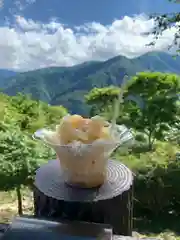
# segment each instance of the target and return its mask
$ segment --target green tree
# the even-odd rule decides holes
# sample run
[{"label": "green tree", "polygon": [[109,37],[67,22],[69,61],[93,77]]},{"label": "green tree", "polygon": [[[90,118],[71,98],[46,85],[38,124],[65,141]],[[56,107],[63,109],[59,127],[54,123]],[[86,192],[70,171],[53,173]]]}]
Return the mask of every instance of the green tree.
[{"label": "green tree", "polygon": [[176,144],[179,144],[180,146],[180,115],[177,115],[177,119],[175,123],[171,128],[169,132],[167,134],[166,138],[167,140]]},{"label": "green tree", "polygon": [[[177,99],[177,95],[180,91],[180,81],[178,76],[170,74],[143,72],[144,73],[139,73],[135,76],[131,78],[127,85],[127,89],[124,95],[124,104],[122,109],[121,107],[121,116],[117,120],[118,123],[123,123],[147,135],[149,145],[149,149],[152,149],[155,139],[163,139],[164,135],[163,136],[164,131],[168,129],[168,125],[172,126],[176,121],[177,114],[178,108]],[[113,111],[113,106],[112,104],[117,97],[120,91],[116,88],[110,87],[112,88],[98,89],[94,89],[86,96],[86,100],[88,104],[92,105],[93,109],[97,105],[96,109],[100,111],[105,111],[106,116],[107,107]]]},{"label": "green tree", "polygon": [[177,101],[178,97],[177,95],[180,90],[180,79],[177,75],[171,74],[157,73],[159,72],[149,73],[146,72],[138,74],[132,78],[128,85],[128,96],[136,96],[140,97],[141,101],[143,102],[143,106],[140,107],[141,104],[134,103],[133,101],[125,101],[125,112],[128,113],[128,119],[127,123],[132,126],[136,129],[146,134],[148,138],[149,148],[152,149],[154,141],[157,139],[161,140],[164,139],[164,133],[168,128],[168,126],[172,126],[176,123],[177,119],[178,109],[178,105]]},{"label": "green tree", "polygon": [[11,109],[14,110],[16,117],[16,122],[22,131],[30,132],[31,133],[36,130],[45,126],[49,126],[55,124],[60,121],[60,120],[63,116],[67,114],[67,110],[64,107],[60,106],[51,106],[47,104],[40,101],[33,100],[29,95],[24,95],[20,93],[15,96],[10,98],[9,100]]},{"label": "green tree", "polygon": [[[31,135],[31,131],[32,123],[36,122],[36,127],[43,127],[45,123],[44,119],[40,122],[40,117],[48,116],[49,112],[48,109],[46,114],[44,114],[45,110],[50,108],[47,104],[32,100],[29,96],[27,96],[20,94],[14,97],[9,97],[6,95],[1,94],[0,97],[0,163],[0,190],[6,190],[6,191],[14,189],[16,190],[18,201],[18,213],[22,215],[22,205],[21,188],[23,185],[30,186],[33,180],[35,171],[41,163],[49,159],[53,158],[55,154],[50,148],[46,147],[41,143],[37,141],[32,140]],[[43,106],[41,112],[42,114],[39,113],[39,107]]]},{"label": "green tree", "polygon": [[[10,98],[10,101],[11,107],[15,110],[13,111],[18,113],[17,118],[16,116],[17,123],[22,131],[26,131],[29,130],[30,126],[31,123],[38,120],[40,113],[39,114],[40,108],[39,109],[40,102],[38,101],[32,100],[30,96],[28,95],[24,95],[20,93]],[[43,117],[43,114],[42,115]]]},{"label": "green tree", "polygon": [[24,134],[17,128],[10,127],[4,131],[0,131],[0,180],[1,178],[0,185],[0,189],[7,191],[15,189],[17,194],[18,204],[18,211],[19,215],[23,214],[22,203],[21,188],[23,185],[29,186],[32,182],[35,172],[35,170],[39,167],[41,163],[50,158],[52,158],[53,153],[48,151],[44,147],[37,145],[39,144],[31,139],[25,134]]},{"label": "green tree", "polygon": [[117,99],[118,95],[120,92],[120,88],[112,86],[108,87],[102,88],[94,88],[85,96],[85,100],[87,104],[91,106],[90,113],[91,116],[98,115],[98,114],[103,115],[105,115],[108,119],[108,115],[110,119],[111,118],[110,113],[112,113],[112,109],[115,101]]},{"label": "green tree", "polygon": [[[156,44],[156,40],[162,35],[163,31],[172,27],[172,26],[176,26],[176,31],[174,35],[174,37],[173,46],[174,44],[177,48],[178,49],[177,52],[180,52],[180,16],[180,12],[176,11],[178,12],[170,13],[170,12],[163,14],[154,14],[151,16],[149,17],[155,19],[155,22],[158,24],[155,24],[154,30],[153,34],[154,32],[155,37],[154,41],[149,44]],[[179,4],[180,2],[179,0],[168,0],[171,2]],[[177,10],[178,8],[180,6],[177,6]],[[172,45],[168,46],[171,47],[172,47]]]}]

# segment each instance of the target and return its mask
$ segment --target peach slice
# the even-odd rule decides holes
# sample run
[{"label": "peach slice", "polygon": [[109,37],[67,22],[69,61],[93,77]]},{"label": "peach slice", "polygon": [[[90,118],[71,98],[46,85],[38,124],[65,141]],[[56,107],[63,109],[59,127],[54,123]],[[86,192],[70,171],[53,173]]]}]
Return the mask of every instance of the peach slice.
[{"label": "peach slice", "polygon": [[69,123],[71,123],[73,128],[78,128],[78,129],[82,127],[80,126],[82,126],[84,122],[84,118],[82,116],[78,115],[73,115],[71,116],[66,120],[71,122]]}]

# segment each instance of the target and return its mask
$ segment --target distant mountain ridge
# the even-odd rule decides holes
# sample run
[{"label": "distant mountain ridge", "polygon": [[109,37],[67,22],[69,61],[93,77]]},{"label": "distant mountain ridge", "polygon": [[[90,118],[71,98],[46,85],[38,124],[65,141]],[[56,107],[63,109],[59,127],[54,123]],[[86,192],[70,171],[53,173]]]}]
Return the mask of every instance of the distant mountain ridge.
[{"label": "distant mountain ridge", "polygon": [[12,77],[16,75],[16,72],[14,71],[2,69],[0,69],[0,88],[2,88],[6,87],[6,79],[10,77]]},{"label": "distant mountain ridge", "polygon": [[0,69],[0,77],[5,77],[3,78],[11,77],[17,74],[16,73],[15,71],[14,71],[2,69]]},{"label": "distant mountain ridge", "polygon": [[[169,55],[165,53],[149,53],[134,59],[129,59],[121,55],[103,62],[92,61],[70,67],[54,67],[41,69],[17,74],[4,80],[1,76],[1,71],[0,74],[0,86],[3,91],[9,95],[14,95],[18,92],[28,93],[32,95],[33,98],[41,100],[53,105],[61,104],[69,109],[70,111],[84,114],[88,113],[88,109],[84,102],[84,95],[94,87],[104,87],[110,85],[120,85],[122,80],[125,75],[132,76],[141,71],[151,71],[168,72],[180,74],[180,56],[174,59]],[[7,83],[1,87],[1,81]]]}]

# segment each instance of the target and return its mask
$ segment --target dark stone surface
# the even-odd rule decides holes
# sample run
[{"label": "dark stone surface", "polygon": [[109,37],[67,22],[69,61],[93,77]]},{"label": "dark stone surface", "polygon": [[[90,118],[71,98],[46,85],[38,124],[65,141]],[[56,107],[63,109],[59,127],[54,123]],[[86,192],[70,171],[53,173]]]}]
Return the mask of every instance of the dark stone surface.
[{"label": "dark stone surface", "polygon": [[[118,235],[113,235],[113,240],[137,240],[137,237],[126,236]],[[4,233],[9,225],[7,224],[0,224],[0,239],[3,239]],[[158,238],[152,238],[148,237],[150,238],[144,238],[144,237],[141,239],[146,240],[161,240]],[[33,218],[33,216],[25,216],[23,217]]]},{"label": "dark stone surface", "polygon": [[9,226],[9,224],[5,224],[1,223],[0,226],[0,239],[2,239],[2,237],[3,237],[5,232]]},{"label": "dark stone surface", "polygon": [[112,230],[111,226],[107,225],[79,222],[62,222],[48,221],[44,218],[43,220],[32,217],[18,217],[14,218],[8,231],[4,235],[3,239],[12,240],[30,240],[35,239],[44,240],[71,239],[96,239],[98,236],[98,239],[105,239],[110,240],[112,237]]}]

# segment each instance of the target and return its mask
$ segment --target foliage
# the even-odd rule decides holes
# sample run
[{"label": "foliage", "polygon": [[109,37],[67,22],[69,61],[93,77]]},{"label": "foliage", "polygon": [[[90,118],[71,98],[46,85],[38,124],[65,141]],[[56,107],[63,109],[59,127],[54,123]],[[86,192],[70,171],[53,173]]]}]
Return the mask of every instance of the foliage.
[{"label": "foliage", "polygon": [[15,130],[8,130],[4,132],[1,132],[0,139],[0,158],[1,174],[0,172],[1,179],[1,183],[0,188],[6,190],[10,189],[25,183],[28,177],[31,173],[33,168],[34,169],[37,167],[36,162],[37,153],[35,151],[36,149],[32,144],[26,135],[23,135],[19,130],[18,132],[16,128]]},{"label": "foliage", "polygon": [[168,129],[168,125],[172,126],[175,124],[178,111],[177,99],[178,99],[177,95],[180,91],[180,79],[176,75],[157,73],[139,73],[133,78],[129,84],[128,89],[127,96],[139,96],[142,102],[142,106],[141,104],[134,103],[134,101],[129,101],[125,102],[124,110],[128,117],[126,123],[138,130],[145,133],[148,137],[149,147],[152,148],[155,139],[164,139],[164,132]]},{"label": "foliage", "polygon": [[[45,125],[50,126],[55,124],[59,124],[61,118],[68,114],[67,110],[62,106],[52,106],[45,104],[41,104],[41,109],[39,113],[41,113],[44,115],[45,119]],[[40,114],[38,115],[42,116]]]},{"label": "foliage", "polygon": [[37,121],[37,119],[39,116],[39,103],[36,101],[30,100],[32,99],[28,96],[22,94],[18,94],[18,95],[11,98],[10,99],[10,104],[11,106],[18,115],[16,118],[19,126],[22,131],[27,131],[29,128],[30,123],[33,121]]},{"label": "foliage", "polygon": [[13,97],[9,97],[2,94],[1,93],[0,98],[1,105],[0,110],[0,162],[0,190],[9,190],[16,189],[18,200],[18,204],[19,214],[22,214],[22,207],[21,186],[26,185],[31,186],[34,177],[35,171],[41,163],[46,161],[55,155],[53,151],[40,143],[32,140],[31,133],[41,127],[59,122],[61,117],[67,114],[66,109],[60,106],[53,106],[53,107],[41,102],[32,100],[29,96],[19,94]]},{"label": "foliage", "polygon": [[[117,123],[124,123],[133,128],[136,135],[136,145],[127,153],[117,150],[114,155],[115,158],[123,162],[130,167],[135,174],[134,204],[136,217],[140,217],[145,216],[149,219],[154,216],[158,217],[163,214],[170,215],[170,214],[177,215],[180,209],[179,201],[180,197],[179,193],[180,191],[178,183],[180,180],[180,166],[177,141],[180,137],[179,126],[179,107],[177,94],[180,92],[180,81],[178,76],[170,74],[152,73],[138,73],[134,78],[133,76],[127,86],[127,90],[124,96],[123,113]],[[94,88],[86,97],[86,101],[92,108],[95,113],[104,114],[107,118],[112,114],[113,104],[121,90],[113,86],[108,88]],[[156,141],[154,144],[154,151],[149,151],[154,139],[159,139],[163,142]],[[167,142],[164,141],[164,135]]]},{"label": "foliage", "polygon": [[85,96],[85,100],[87,104],[91,106],[90,112],[90,116],[93,116],[99,114],[103,114],[107,116],[109,112],[112,112],[112,107],[114,103],[114,100],[117,99],[119,92],[120,94],[120,89],[116,87],[112,86],[104,88],[94,88]]},{"label": "foliage", "polygon": [[19,214],[22,214],[22,208],[21,185],[31,185],[33,180],[36,169],[40,166],[40,164],[52,157],[54,153],[48,150],[44,147],[39,145],[31,139],[25,134],[22,133],[17,127],[13,128],[9,126],[8,130],[2,131],[0,133],[0,180],[1,178],[0,185],[0,190],[8,191],[9,190],[16,189],[17,193]]},{"label": "foliage", "polygon": [[151,217],[154,216],[160,216],[161,214],[173,212],[173,214],[178,214],[180,207],[179,201],[180,197],[180,188],[179,184],[177,184],[180,180],[180,162],[176,158],[176,154],[178,150],[178,147],[169,143],[164,143],[158,142],[156,147],[156,151],[152,152],[127,154],[126,156],[120,156],[117,151],[115,157],[130,167],[135,174],[135,184],[134,195],[135,215],[136,217],[141,216]]},{"label": "foliage", "polygon": [[176,144],[180,145],[180,118],[178,118],[174,125],[170,130],[171,131],[167,132],[166,136],[166,140]]},{"label": "foliage", "polygon": [[[123,112],[117,121],[119,123],[123,123],[130,127],[132,127],[138,131],[145,133],[148,137],[149,147],[151,149],[156,138],[157,139],[164,139],[164,132],[168,130],[169,126],[175,124],[177,115],[179,108],[177,101],[178,98],[177,95],[180,91],[180,79],[177,75],[158,73],[142,72],[131,78],[131,79],[127,84],[127,90],[124,95],[124,101]],[[119,92],[118,88],[112,87],[107,88],[94,89],[86,96],[86,100],[88,104],[92,105],[92,109],[93,113],[98,113],[99,111],[105,113],[105,116],[109,116],[108,113],[113,111],[113,102],[117,97]],[[112,117],[112,114],[109,115]]]},{"label": "foliage", "polygon": [[[67,110],[61,106],[50,106],[42,102],[33,100],[28,96],[23,95],[19,94],[13,97],[9,97],[3,94],[0,94],[0,120],[0,131],[1,135],[0,146],[1,149],[0,154],[2,155],[1,160],[1,165],[4,162],[13,161],[12,159],[25,163],[24,159],[28,158],[32,160],[33,166],[38,163],[38,159],[42,159],[47,160],[53,153],[40,143],[35,141],[31,139],[31,135],[33,130],[37,130],[37,128],[56,124],[63,116],[67,114]],[[17,184],[12,179],[12,183],[9,183],[12,187]],[[2,185],[6,188],[5,184]],[[3,160],[7,158],[7,161]],[[21,181],[25,183],[25,180]],[[9,154],[4,154],[7,152]],[[25,175],[28,177],[28,174]],[[10,156],[14,154],[14,156]],[[36,166],[32,168],[36,168]]]},{"label": "foliage", "polygon": [[2,112],[0,112],[0,116],[3,120],[5,122],[10,121],[12,125],[14,123],[13,122],[23,131],[32,133],[33,132],[42,127],[52,125],[57,123],[63,116],[67,115],[67,111],[64,107],[60,106],[51,106],[47,104],[40,101],[38,101],[32,100],[30,96],[19,93],[15,96],[11,97],[10,96],[6,102],[6,98],[2,99],[4,95],[0,95],[2,96],[1,102],[1,106]]},{"label": "foliage", "polygon": [[[161,14],[152,15],[151,18],[155,19],[155,25],[154,32],[153,32],[155,35],[155,40],[149,44],[156,44],[156,39],[157,39],[162,36],[163,31],[164,31],[173,27],[176,27],[176,30],[174,36],[174,40],[172,45],[169,45],[169,48],[173,47],[174,44],[177,48],[177,52],[179,52],[180,50],[180,16],[180,12],[176,11],[178,12],[171,13],[167,13],[160,15]],[[179,0],[168,0],[171,2],[179,4],[180,2]],[[178,8],[180,6],[177,6],[177,10]]]}]

